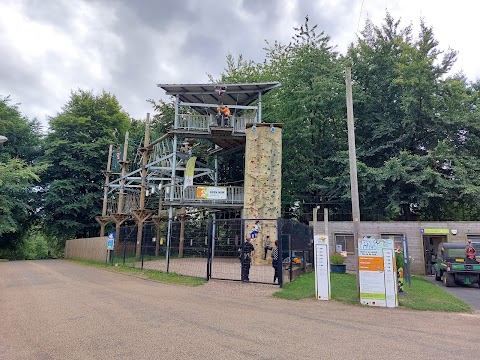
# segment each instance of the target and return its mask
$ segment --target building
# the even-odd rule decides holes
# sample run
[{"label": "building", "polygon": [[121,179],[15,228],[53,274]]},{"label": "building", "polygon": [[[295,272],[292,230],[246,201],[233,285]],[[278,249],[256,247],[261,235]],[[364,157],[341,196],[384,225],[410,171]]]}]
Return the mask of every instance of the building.
[{"label": "building", "polygon": [[[411,259],[411,272],[415,274],[432,274],[432,261],[436,258],[438,246],[441,242],[464,243],[469,239],[474,243],[480,243],[480,222],[447,221],[443,222],[420,221],[416,222],[378,222],[361,222],[359,231],[360,237],[369,236],[377,238],[389,238],[395,241],[395,246],[401,247],[403,237],[407,240],[409,255]],[[325,222],[317,221],[314,231],[315,234],[329,234],[331,251],[347,251],[347,268],[351,270],[356,269],[356,262],[353,231],[353,223],[346,221],[330,221],[326,224],[329,229],[325,230]]]}]

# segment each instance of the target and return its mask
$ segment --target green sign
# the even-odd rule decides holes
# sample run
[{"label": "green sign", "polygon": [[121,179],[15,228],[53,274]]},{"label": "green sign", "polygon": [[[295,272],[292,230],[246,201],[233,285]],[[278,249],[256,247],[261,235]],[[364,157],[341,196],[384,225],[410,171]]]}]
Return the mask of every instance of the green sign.
[{"label": "green sign", "polygon": [[448,235],[449,233],[449,229],[435,228],[423,228],[425,229],[421,229],[421,232],[425,234],[432,235]]}]

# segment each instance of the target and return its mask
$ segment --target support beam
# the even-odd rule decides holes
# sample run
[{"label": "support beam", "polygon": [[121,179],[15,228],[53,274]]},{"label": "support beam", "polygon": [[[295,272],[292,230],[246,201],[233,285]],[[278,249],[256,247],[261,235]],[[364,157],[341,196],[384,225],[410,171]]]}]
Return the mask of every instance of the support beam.
[{"label": "support beam", "polygon": [[128,164],[127,160],[128,146],[129,132],[128,134],[128,130],[125,135],[123,154],[123,155],[121,163],[122,168],[121,172],[120,189],[118,202],[117,213],[119,214],[123,214],[124,198],[125,177],[126,173],[126,168]]},{"label": "support beam", "polygon": [[108,189],[109,179],[111,172],[111,162],[113,150],[113,145],[109,145],[109,153],[107,163],[107,168],[105,174],[105,178],[104,191],[103,200],[102,213],[101,217],[96,216],[96,220],[100,225],[100,235],[101,237],[105,235],[105,226],[110,222],[109,217],[107,217],[108,194]]},{"label": "support beam", "polygon": [[104,234],[105,232],[105,228],[108,223],[111,222],[111,217],[109,216],[96,216],[95,219],[100,225],[101,229],[100,232],[101,236],[105,236],[101,234]]},{"label": "support beam", "polygon": [[[199,107],[205,108],[208,107],[212,108],[216,108],[220,105],[216,104],[212,104],[194,103],[184,102],[180,102],[181,107],[182,106]],[[241,109],[256,110],[258,106],[255,106],[233,105],[227,104],[227,106],[231,109]],[[177,128],[179,127],[174,127]]]},{"label": "support beam", "polygon": [[[174,199],[174,191],[173,187],[175,186],[176,175],[177,147],[177,134],[174,134],[172,151],[173,149],[173,156],[171,177],[170,202],[171,204]],[[173,221],[173,208],[170,204],[169,209],[167,235],[167,252],[166,256],[167,264],[167,272],[169,272],[170,251],[171,245],[171,241]],[[179,122],[179,107],[180,101],[179,96],[177,94],[175,104],[175,111],[174,128],[177,129]]]},{"label": "support beam", "polygon": [[145,128],[144,147],[139,150],[142,151],[142,163],[141,180],[140,201],[139,205],[140,209],[133,211],[132,210],[133,214],[137,220],[138,225],[137,230],[136,259],[140,260],[142,245],[143,228],[143,224],[146,219],[151,216],[151,210],[145,210],[145,204],[146,188],[147,182],[146,180],[147,170],[146,166],[148,162],[148,152],[150,125],[150,113],[147,113]]}]

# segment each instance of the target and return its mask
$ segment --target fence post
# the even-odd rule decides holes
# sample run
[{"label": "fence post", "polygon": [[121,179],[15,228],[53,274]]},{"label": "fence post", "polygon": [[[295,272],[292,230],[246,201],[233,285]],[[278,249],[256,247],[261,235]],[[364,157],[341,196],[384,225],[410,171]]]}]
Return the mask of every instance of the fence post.
[{"label": "fence post", "polygon": [[[126,242],[127,238],[125,233],[126,231],[125,232],[125,227],[123,227],[124,231],[124,235],[123,233],[124,238],[124,242],[123,257],[123,265],[125,265],[126,257]],[[121,230],[120,231],[121,233]]]},{"label": "fence post", "polygon": [[245,280],[244,261],[244,255],[245,237],[245,233],[244,228],[245,230],[245,221],[246,220],[242,219],[241,228],[241,234],[240,251],[240,255],[241,281],[244,282]]},{"label": "fence post", "polygon": [[141,267],[142,271],[144,267],[144,261],[145,245],[146,241],[145,240],[145,223],[142,223],[142,240],[141,257]]},{"label": "fence post", "polygon": [[213,230],[213,221],[210,217],[208,221],[207,240],[207,247],[208,245],[207,254],[207,281],[211,278],[212,262],[212,258],[213,250],[212,252],[213,242],[213,235],[214,237]]},{"label": "fence post", "polygon": [[277,238],[278,260],[277,265],[278,279],[279,287],[282,288],[283,286],[283,256],[282,239],[282,235],[281,218],[277,218]]}]

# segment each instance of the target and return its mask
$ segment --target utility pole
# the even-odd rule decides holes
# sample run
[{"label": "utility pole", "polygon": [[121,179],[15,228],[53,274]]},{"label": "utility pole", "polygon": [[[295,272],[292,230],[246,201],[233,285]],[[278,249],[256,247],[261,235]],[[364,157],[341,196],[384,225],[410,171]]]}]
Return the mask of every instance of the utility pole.
[{"label": "utility pole", "polygon": [[347,117],[348,137],[349,157],[350,175],[351,193],[352,213],[354,240],[354,250],[356,258],[356,268],[357,296],[359,299],[360,293],[359,273],[358,258],[358,239],[360,231],[360,215],[359,200],[358,185],[357,172],[356,153],[355,138],[354,125],[353,102],[351,79],[351,68],[347,67],[345,70],[346,88]]}]

